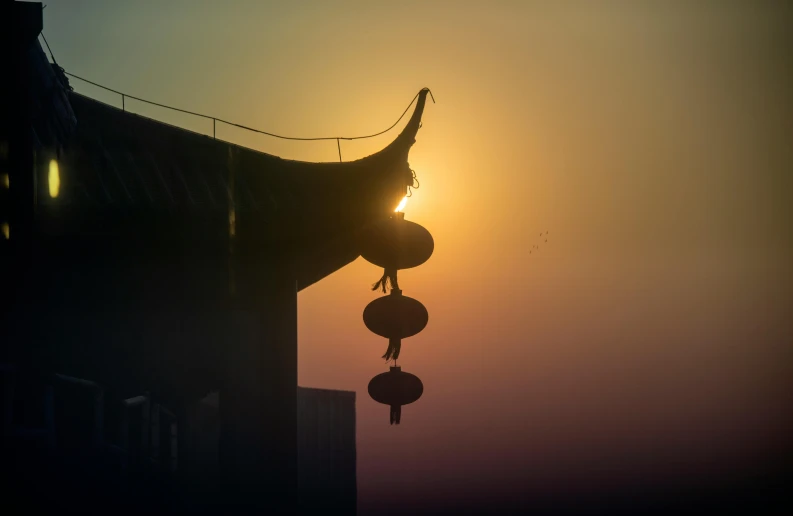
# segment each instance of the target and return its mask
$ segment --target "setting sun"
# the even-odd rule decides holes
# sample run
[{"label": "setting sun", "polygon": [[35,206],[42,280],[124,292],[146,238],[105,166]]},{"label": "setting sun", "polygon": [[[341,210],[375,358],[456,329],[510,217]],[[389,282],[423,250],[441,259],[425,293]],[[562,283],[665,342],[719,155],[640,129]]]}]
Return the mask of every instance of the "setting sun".
[{"label": "setting sun", "polygon": [[395,212],[399,212],[403,211],[406,205],[408,200],[408,196],[405,196],[400,202],[396,209],[395,208]]}]

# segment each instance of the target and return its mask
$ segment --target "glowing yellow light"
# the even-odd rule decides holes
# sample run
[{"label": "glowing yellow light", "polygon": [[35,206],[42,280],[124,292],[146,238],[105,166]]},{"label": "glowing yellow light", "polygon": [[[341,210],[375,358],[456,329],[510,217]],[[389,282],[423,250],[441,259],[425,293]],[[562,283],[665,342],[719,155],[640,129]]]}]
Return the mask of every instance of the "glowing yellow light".
[{"label": "glowing yellow light", "polygon": [[0,183],[2,183],[3,187],[7,189],[10,188],[10,178],[8,174],[2,174]]},{"label": "glowing yellow light", "polygon": [[49,162],[49,174],[48,178],[49,186],[49,190],[50,196],[54,198],[58,196],[60,187],[60,178],[58,162],[54,159]]},{"label": "glowing yellow light", "polygon": [[408,198],[406,195],[401,201],[398,206],[395,210],[395,212],[399,212],[403,211],[407,203],[408,199]]},{"label": "glowing yellow light", "polygon": [[10,225],[7,223],[2,223],[2,225],[0,225],[0,227],[2,230],[2,234],[4,235],[5,239],[10,239]]}]

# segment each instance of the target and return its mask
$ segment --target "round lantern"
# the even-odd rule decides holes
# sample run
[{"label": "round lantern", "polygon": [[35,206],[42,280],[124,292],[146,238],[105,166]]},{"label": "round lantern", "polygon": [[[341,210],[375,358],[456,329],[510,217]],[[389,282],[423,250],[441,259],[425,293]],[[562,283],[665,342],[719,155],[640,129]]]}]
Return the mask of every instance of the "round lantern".
[{"label": "round lantern", "polygon": [[434,241],[428,230],[416,223],[404,220],[404,213],[398,212],[388,219],[369,228],[366,232],[360,244],[361,256],[368,261],[389,271],[405,269],[416,267],[427,261],[433,253],[434,247]]},{"label": "round lantern", "polygon": [[401,367],[393,366],[388,372],[377,375],[369,382],[368,391],[371,398],[377,402],[390,406],[390,424],[400,424],[402,406],[417,401],[423,393],[423,385],[420,379],[415,375],[401,371]]},{"label": "round lantern", "polygon": [[367,329],[380,336],[391,339],[401,339],[410,337],[419,333],[425,328],[428,322],[428,312],[422,303],[415,299],[407,296],[403,296],[401,290],[393,289],[389,295],[378,298],[368,304],[363,311],[363,319]]}]

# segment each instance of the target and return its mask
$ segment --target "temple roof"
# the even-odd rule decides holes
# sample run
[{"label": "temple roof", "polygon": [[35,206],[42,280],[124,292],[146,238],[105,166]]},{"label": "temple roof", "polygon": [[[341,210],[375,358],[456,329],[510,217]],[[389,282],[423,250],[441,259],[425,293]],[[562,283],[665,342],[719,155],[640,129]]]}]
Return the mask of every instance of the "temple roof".
[{"label": "temple roof", "polygon": [[[384,200],[377,194],[403,182],[407,173],[407,153],[414,140],[426,90],[420,96],[414,120],[392,144],[374,155],[355,161],[340,163],[316,163],[287,160],[193,132],[125,111],[73,92],[69,94],[70,104],[78,121],[76,135],[65,142],[64,152],[60,157],[63,192],[46,204],[77,204],[85,211],[141,210],[165,212],[180,211],[192,212],[201,211],[225,213],[232,202],[238,213],[254,213],[262,219],[312,210],[326,210],[339,199],[367,206]],[[380,209],[393,210],[391,199]],[[322,205],[316,206],[304,201],[318,201]]]},{"label": "temple roof", "polygon": [[242,238],[259,240],[316,236],[320,227],[323,234],[333,233],[388,215],[399,201],[412,179],[407,157],[417,131],[426,93],[424,89],[411,121],[393,143],[377,153],[359,160],[341,163],[312,163],[288,160],[218,140],[121,110],[72,92],[68,97],[78,122],[75,136],[69,139],[58,156],[61,188],[57,198],[50,198],[46,178],[47,151],[42,152],[39,187],[40,210],[56,209],[82,219],[82,226],[70,228],[68,232],[79,233],[93,217],[152,217],[165,221],[173,217],[197,216],[226,222],[232,208],[242,224],[246,219],[257,226]]},{"label": "temple roof", "polygon": [[[71,107],[77,119],[77,130],[57,154],[51,147],[39,152],[37,229],[50,256],[61,243],[106,255],[108,260],[151,258],[145,253],[155,249],[161,259],[173,252],[226,257],[233,236],[235,253],[256,261],[278,249],[278,254],[308,270],[300,279],[301,289],[354,260],[359,255],[352,242],[357,231],[389,215],[404,194],[413,177],[407,159],[418,129],[427,91],[421,91],[411,120],[393,142],[379,152],[355,161],[339,163],[311,163],[283,159],[130,113],[72,92],[68,95]],[[56,198],[50,196],[47,178],[50,159],[57,159],[61,186]]]},{"label": "temple roof", "polygon": [[[137,247],[147,244],[165,245],[176,238],[180,247],[228,246],[221,236],[235,235],[238,253],[253,253],[265,248],[304,254],[390,214],[413,179],[407,159],[419,127],[428,89],[418,93],[416,107],[405,127],[390,145],[366,158],[344,163],[315,163],[287,160],[125,111],[74,92],[63,70],[56,64],[50,64],[37,40],[28,51],[32,138],[37,148],[37,231],[46,238],[86,238],[96,241],[108,236],[133,235]],[[48,176],[51,159],[58,161],[60,188],[56,197],[50,195]],[[147,242],[139,238],[141,234],[153,237]],[[206,231],[191,230],[200,224]],[[157,233],[168,235],[157,242]]]}]

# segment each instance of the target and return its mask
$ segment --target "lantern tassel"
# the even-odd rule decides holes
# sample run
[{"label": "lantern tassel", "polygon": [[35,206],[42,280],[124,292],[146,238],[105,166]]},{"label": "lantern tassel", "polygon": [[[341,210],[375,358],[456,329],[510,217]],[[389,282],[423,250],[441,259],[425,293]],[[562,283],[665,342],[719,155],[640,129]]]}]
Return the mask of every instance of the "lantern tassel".
[{"label": "lantern tassel", "polygon": [[387,362],[393,359],[394,360],[398,359],[401,349],[401,339],[389,339],[389,344],[386,353],[382,356]]},{"label": "lantern tassel", "polygon": [[397,269],[388,269],[386,268],[381,278],[377,282],[373,284],[372,291],[377,291],[375,290],[381,289],[383,293],[386,293],[389,283],[392,290],[395,289],[399,289],[397,278]]},{"label": "lantern tassel", "polygon": [[401,416],[401,405],[392,405],[390,412],[390,424],[400,424]]}]

